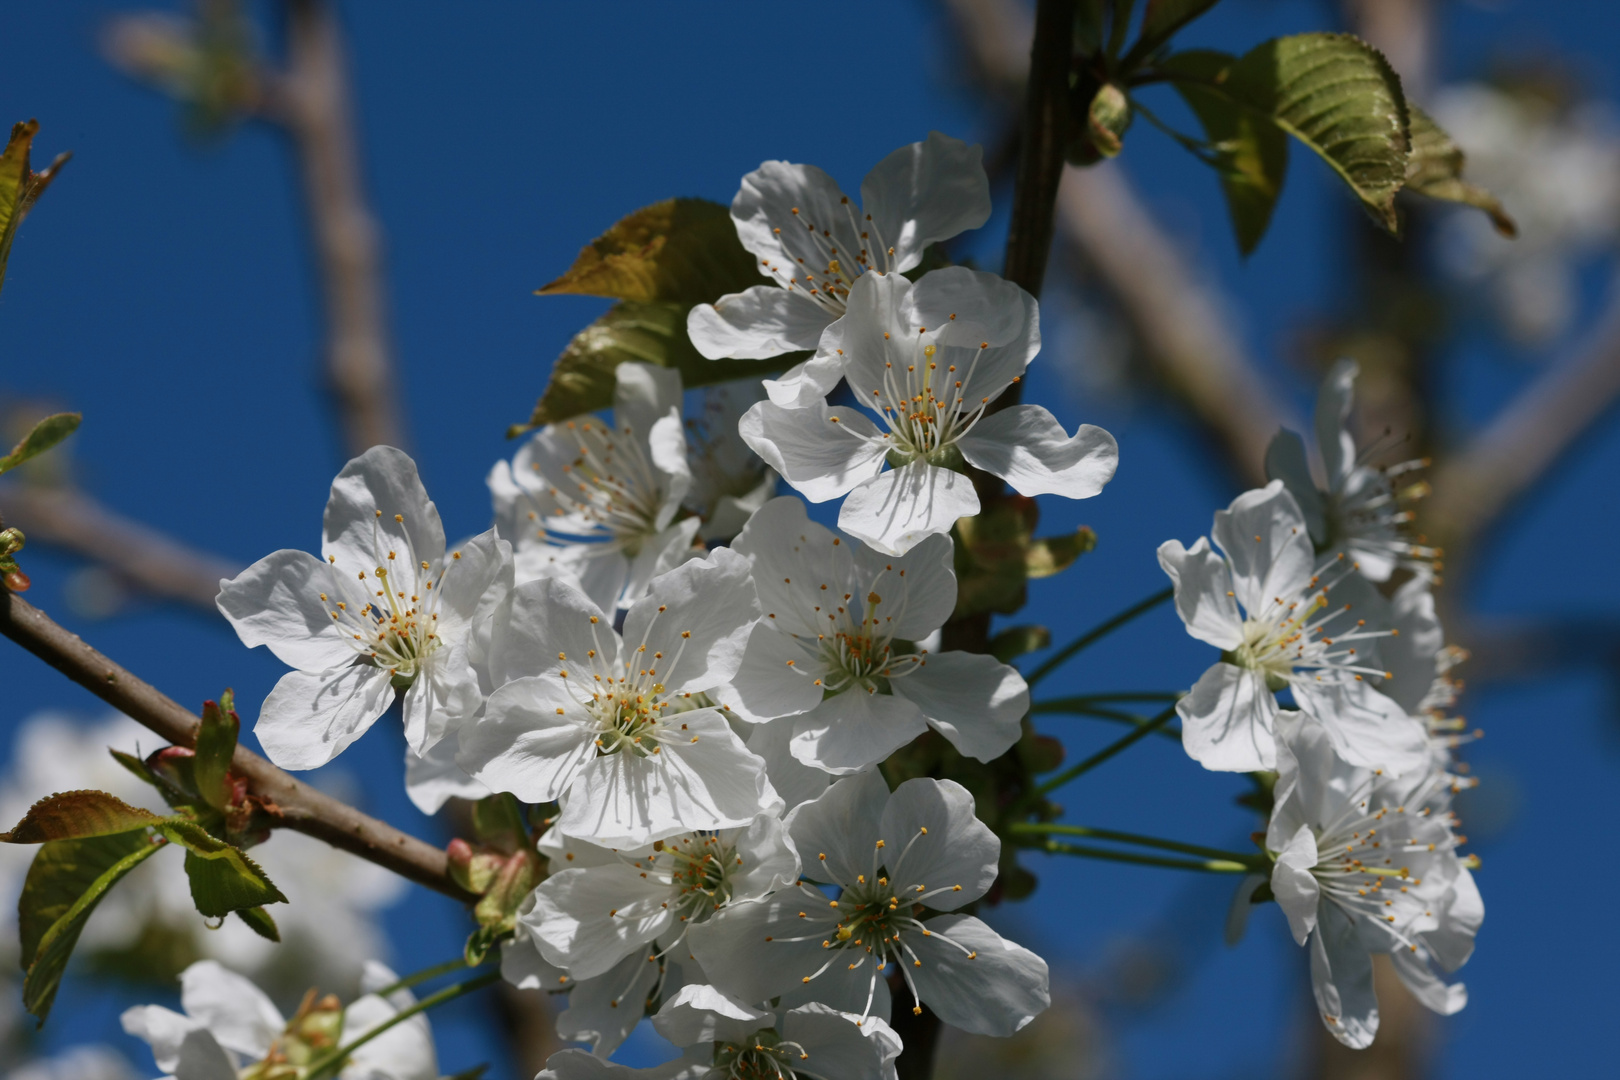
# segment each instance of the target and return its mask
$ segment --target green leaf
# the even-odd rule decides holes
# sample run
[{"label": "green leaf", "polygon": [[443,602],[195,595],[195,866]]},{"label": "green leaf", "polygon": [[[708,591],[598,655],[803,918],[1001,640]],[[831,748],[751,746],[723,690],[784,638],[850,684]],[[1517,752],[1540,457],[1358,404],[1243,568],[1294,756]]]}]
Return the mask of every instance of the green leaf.
[{"label": "green leaf", "polygon": [[51,842],[42,847],[29,870],[19,908],[19,927],[25,976],[23,995],[25,1008],[43,1024],[48,1015],[67,964],[83,928],[99,901],[119,880],[162,847],[141,831],[88,839]]},{"label": "green leaf", "polygon": [[196,740],[193,773],[197,791],[207,804],[217,809],[226,809],[231,803],[229,771],[239,732],[239,719],[233,708],[232,693],[227,689],[220,703],[205,701]]},{"label": "green leaf", "polygon": [[263,907],[237,909],[235,914],[257,934],[270,941],[280,943],[280,938],[278,929],[274,920]]},{"label": "green leaf", "polygon": [[469,967],[475,967],[485,962],[489,954],[503,939],[512,933],[512,927],[495,924],[487,924],[480,926],[469,935],[464,947],[464,960]]},{"label": "green leaf", "polygon": [[1267,229],[1286,174],[1288,155],[1287,135],[1268,120],[1205,85],[1222,81],[1236,58],[1212,51],[1189,51],[1167,58],[1160,67],[1182,74],[1189,81],[1177,81],[1174,86],[1199,119],[1214,156],[1211,164],[1219,173],[1240,252],[1246,255],[1254,250]]},{"label": "green leaf", "polygon": [[1270,121],[1320,155],[1358,197],[1372,218],[1392,233],[1398,230],[1393,197],[1405,182],[1410,151],[1410,121],[1399,79],[1380,52],[1350,35],[1313,32],[1264,42],[1213,79],[1176,73],[1173,63],[1166,68],[1176,85],[1190,81]]},{"label": "green leaf", "polygon": [[55,841],[114,835],[140,829],[163,820],[146,810],[128,805],[116,797],[102,791],[82,790],[48,796],[33,805],[22,820],[10,832],[0,833],[0,841],[16,844],[37,844]]},{"label": "green leaf", "polygon": [[1212,8],[1220,0],[1149,0],[1145,10],[1138,39],[1126,57],[1122,66],[1127,71],[1134,67],[1166,42],[1183,27]]},{"label": "green leaf", "polygon": [[1082,526],[1073,534],[1031,541],[1025,555],[1025,576],[1030,579],[1038,579],[1054,575],[1066,569],[1081,555],[1095,549],[1096,535],[1092,529]]},{"label": "green leaf", "polygon": [[16,230],[34,203],[58,174],[61,167],[71,156],[65,153],[58,156],[46,170],[35,174],[30,167],[31,144],[40,127],[36,119],[13,125],[7,145],[0,157],[0,287],[3,287],[6,266]]},{"label": "green leaf", "polygon": [[0,474],[7,472],[59,443],[78,428],[82,418],[80,413],[60,413],[42,419],[33,428],[11,451],[8,455],[0,459]]},{"label": "green leaf", "polygon": [[1049,647],[1052,638],[1048,627],[1036,625],[1019,625],[1004,629],[995,635],[988,644],[988,653],[1004,663],[1009,663],[1018,656]]},{"label": "green leaf", "polygon": [[287,900],[257,865],[236,847],[212,836],[196,823],[180,818],[160,819],[157,827],[168,839],[187,849],[185,868],[189,878],[194,905],[205,917],[222,918],[234,911]]},{"label": "green leaf", "polygon": [[762,360],[708,360],[691,345],[686,332],[688,304],[626,301],[619,303],[576,336],[552,366],[549,382],[528,423],[509,427],[508,438],[543,424],[558,422],[611,406],[617,366],[625,362],[643,362],[679,370],[686,389],[743,378],[764,378],[782,372],[806,356],[800,352]]},{"label": "green leaf", "polygon": [[473,825],[476,838],[484,845],[496,848],[506,854],[514,853],[525,846],[528,834],[524,823],[522,807],[513,795],[497,794],[476,801],[473,806]]},{"label": "green leaf", "polygon": [[1504,236],[1514,237],[1518,234],[1516,224],[1497,199],[1484,189],[1462,180],[1466,159],[1463,151],[1426,112],[1414,105],[1409,104],[1412,143],[1406,178],[1406,189],[1431,198],[1474,206],[1487,214],[1498,232]]},{"label": "green leaf", "polygon": [[585,248],[565,274],[536,291],[540,294],[585,294],[639,302],[664,301],[694,306],[765,282],[752,256],[739,241],[727,207],[700,198],[673,198],[647,206],[623,218]]}]

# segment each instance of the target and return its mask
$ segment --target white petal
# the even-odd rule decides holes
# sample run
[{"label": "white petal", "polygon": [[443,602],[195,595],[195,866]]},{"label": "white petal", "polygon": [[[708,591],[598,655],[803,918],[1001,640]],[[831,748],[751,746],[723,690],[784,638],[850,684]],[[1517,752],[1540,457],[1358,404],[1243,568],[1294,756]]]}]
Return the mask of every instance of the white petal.
[{"label": "white petal", "polygon": [[[871,244],[895,248],[893,270],[905,272],[918,264],[927,245],[982,226],[992,213],[988,181],[982,162],[982,148],[932,131],[926,141],[910,144],[891,153],[874,167],[861,185],[862,210],[871,217]],[[874,250],[874,262],[881,256]]]},{"label": "white petal", "polygon": [[282,1032],[285,1021],[266,995],[250,980],[226,969],[216,961],[204,960],[190,965],[181,975],[181,1001],[187,1015],[206,1026],[222,1046],[256,1060],[265,1056]]},{"label": "white petal", "polygon": [[1231,568],[1236,598],[1250,615],[1256,615],[1273,606],[1276,598],[1290,598],[1308,586],[1315,562],[1314,548],[1298,506],[1280,481],[1273,481],[1263,488],[1249,491],[1235,498],[1227,509],[1214,514],[1213,538],[1226,555]]},{"label": "white petal", "polygon": [[1275,760],[1274,718],[1278,710],[1274,695],[1266,687],[1262,676],[1227,663],[1218,663],[1210,667],[1176,707],[1182,722],[1183,744],[1188,755],[1213,771],[1249,772],[1273,768]]},{"label": "white petal", "polygon": [[752,722],[761,722],[807,712],[821,704],[823,693],[817,683],[829,670],[817,654],[800,645],[789,634],[776,630],[767,619],[753,629],[740,665],[730,684],[736,699],[716,698],[720,703],[737,705],[737,714]]},{"label": "white petal", "polygon": [[726,294],[713,304],[700,304],[690,310],[687,323],[688,335],[697,351],[707,358],[763,359],[786,353],[816,348],[821,333],[834,317],[799,288],[789,289],[773,284],[752,286],[741,293]]},{"label": "white petal", "polygon": [[790,495],[771,500],[758,510],[732,544],[732,549],[752,559],[756,589],[767,621],[791,634],[809,635],[813,640],[822,628],[814,623],[806,597],[821,584],[848,583],[854,578],[855,549],[823,525],[809,519],[802,501]]},{"label": "white petal", "polygon": [[867,1029],[879,1025],[888,1028],[881,1020],[870,1018],[862,1025],[855,1023],[859,1019],[819,1003],[812,1003],[788,1011],[782,1022],[783,1038],[804,1047],[805,1059],[794,1067],[803,1075],[839,1080],[884,1080],[892,1075],[893,1069],[886,1069],[886,1054],[892,1047],[884,1039],[868,1035]]},{"label": "white petal", "polygon": [[903,937],[922,965],[911,970],[920,998],[947,1024],[978,1034],[1006,1037],[1021,1029],[1050,1005],[1049,975],[1046,963],[1033,952],[1005,939],[975,917],[960,915],[948,915],[926,922],[930,936],[912,930]]},{"label": "white petal", "polygon": [[[782,408],[807,408],[822,402],[843,376],[843,366],[836,354],[827,357],[819,354],[790,368],[777,379],[763,379],[762,384],[770,400]],[[827,330],[821,335],[825,339]]]},{"label": "white petal", "polygon": [[[836,182],[817,166],[773,160],[744,176],[731,205],[731,215],[743,246],[764,261],[795,269],[798,255],[807,257],[803,268],[822,275],[827,257],[819,243],[800,242],[799,234],[806,231],[830,233],[830,245],[849,255],[851,263],[862,245],[856,230],[853,211]],[[790,275],[800,271],[789,268]],[[769,272],[762,264],[761,273]]]},{"label": "white petal", "polygon": [[788,811],[817,797],[832,783],[833,777],[824,770],[804,765],[791,755],[792,726],[787,722],[757,724],[746,736],[745,745],[765,762],[768,779],[783,800]]},{"label": "white petal", "polygon": [[453,639],[466,631],[478,613],[491,611],[503,591],[512,587],[511,545],[492,529],[474,537],[457,547],[446,560],[442,577],[433,585],[438,597],[434,630],[442,636]]},{"label": "white petal", "polygon": [[737,672],[759,610],[749,560],[735,551],[721,547],[704,560],[688,562],[652,581],[646,596],[631,607],[624,621],[623,638],[631,650],[646,646],[647,655],[662,651],[666,659],[645,664],[675,693],[704,689],[730,680]]},{"label": "white petal", "polygon": [[641,757],[621,752],[588,760],[557,825],[564,832],[612,847],[635,847],[682,832],[744,826],[759,813],[781,803],[767,781],[763,762],[750,753],[716,710],[699,710],[674,716],[670,726],[687,725],[654,756]]},{"label": "white petal", "polygon": [[[248,648],[264,645],[288,666],[307,671],[322,671],[345,664],[357,654],[352,639],[332,616],[337,601],[348,595],[338,590],[330,566],[306,552],[283,549],[260,560],[232,579],[221,581],[216,605]],[[322,600],[323,593],[333,600]]]},{"label": "white petal", "polygon": [[1443,968],[1453,972],[1465,963],[1472,953],[1477,932],[1482,924],[1485,912],[1482,898],[1471,873],[1463,868],[1452,884],[1451,892],[1441,916],[1439,928],[1423,935],[1425,942]]},{"label": "white petal", "polygon": [[1310,826],[1302,824],[1286,846],[1278,853],[1271,878],[1273,892],[1288,921],[1297,944],[1303,945],[1317,924],[1320,888],[1311,870],[1319,861],[1315,836]]},{"label": "white petal", "polygon": [[654,425],[674,410],[678,414],[683,402],[682,384],[679,372],[672,368],[643,363],[625,362],[615,367],[614,406],[615,427],[621,432],[628,428],[638,439],[647,440]]},{"label": "white petal", "polygon": [[1338,1041],[1358,1050],[1370,1045],[1377,1031],[1379,1016],[1374,990],[1371,957],[1361,943],[1351,920],[1337,909],[1329,906],[1312,939],[1310,951],[1313,992],[1325,1025]]},{"label": "white petal", "polygon": [[236,1080],[236,1071],[229,1055],[199,1021],[160,1006],[149,1005],[129,1008],[120,1017],[122,1028],[128,1034],[146,1041],[151,1047],[157,1067],[167,1073],[175,1073],[183,1060],[190,1069],[211,1080]]},{"label": "white petal", "polygon": [[1397,589],[1391,605],[1392,623],[1397,635],[1380,641],[1379,656],[1393,677],[1379,682],[1377,689],[1395,700],[1408,713],[1417,714],[1436,677],[1436,658],[1444,643],[1444,634],[1435,610],[1435,604],[1427,579],[1414,577]]},{"label": "white petal", "polygon": [[1327,530],[1323,498],[1311,475],[1303,440],[1296,432],[1280,428],[1268,446],[1265,458],[1265,469],[1268,480],[1280,480],[1294,498],[1302,513],[1314,543],[1320,545],[1327,541]]},{"label": "white petal", "polygon": [[667,525],[692,486],[692,474],[688,459],[688,446],[679,407],[673,408],[653,423],[646,436],[649,460],[661,475],[659,486],[664,498],[656,521],[661,527]]},{"label": "white petal", "polygon": [[931,725],[941,732],[963,755],[982,761],[990,761],[1007,751],[1021,737],[1021,721],[1029,707],[1029,687],[1015,669],[987,655],[952,651],[929,654],[924,665],[892,681],[893,693],[916,704]]},{"label": "white petal", "polygon": [[403,696],[402,719],[408,746],[420,752],[430,751],[450,732],[476,714],[483,703],[478,676],[470,660],[465,634],[461,640],[439,650],[422,662],[416,677]]},{"label": "white petal", "polygon": [[920,709],[908,699],[896,695],[873,693],[857,685],[825,700],[809,712],[793,718],[792,754],[800,761],[835,774],[845,774],[862,770],[883,760],[927,729],[927,721]]},{"label": "white petal", "polygon": [[1210,548],[1207,538],[1200,537],[1190,549],[1185,549],[1179,540],[1169,540],[1160,545],[1157,552],[1160,565],[1174,584],[1176,609],[1191,636],[1222,649],[1234,649],[1243,643],[1243,622],[1233,595],[1231,575],[1225,560]]},{"label": "white petal", "polygon": [[540,578],[513,588],[508,612],[497,618],[490,646],[489,666],[492,679],[497,686],[518,678],[545,674],[581,662],[594,648],[608,667],[616,661],[618,641],[611,628],[614,620],[564,578]]},{"label": "white petal", "polygon": [[1317,437],[1326,469],[1329,490],[1338,490],[1355,468],[1357,456],[1355,443],[1346,426],[1353,403],[1354,382],[1359,372],[1359,366],[1354,360],[1343,358],[1337,360],[1321,384],[1314,418]]},{"label": "white petal", "polygon": [[1118,446],[1113,436],[1100,427],[1083,423],[1070,438],[1049,410],[1037,405],[1016,405],[984,417],[957,445],[968,462],[1005,479],[1019,493],[1028,496],[1052,494],[1078,500],[1096,495],[1113,476],[1118,464]]},{"label": "white petal", "polygon": [[[987,344],[991,352],[981,356],[963,393],[969,401],[985,395],[994,397],[1019,374],[1040,349],[1038,307],[1033,297],[1018,285],[992,273],[954,265],[927,273],[898,297],[903,327],[914,336],[924,327],[941,345],[978,351]],[[1015,345],[1012,355],[1000,361],[1009,370],[992,376],[983,370],[994,351]],[[985,388],[994,385],[994,393]]]},{"label": "white petal", "polygon": [[957,598],[957,583],[954,571],[954,545],[948,536],[936,534],[925,538],[903,555],[888,554],[857,544],[853,553],[860,586],[856,595],[879,595],[877,614],[884,618],[885,632],[903,640],[918,641],[937,631],[953,613]]},{"label": "white petal", "polygon": [[761,1029],[775,1027],[775,1015],[772,1011],[747,1005],[708,985],[690,983],[663,1005],[651,1021],[655,1029],[677,1047],[718,1042],[740,1043]]},{"label": "white petal", "polygon": [[796,851],[790,841],[783,821],[775,815],[762,815],[754,819],[747,827],[725,838],[735,851],[736,867],[727,874],[732,900],[739,901],[760,898],[779,889],[793,885],[798,879],[800,867]]},{"label": "white petal", "polygon": [[854,882],[870,868],[875,845],[882,836],[880,823],[890,795],[887,785],[879,773],[874,770],[839,780],[817,799],[799,806],[787,817],[787,828],[799,853],[804,876],[811,880],[841,884]]},{"label": "white petal", "polygon": [[[836,924],[836,913],[823,903],[818,907],[803,890],[793,890],[759,901],[742,902],[726,906],[708,920],[688,930],[689,949],[717,987],[742,1001],[765,1001],[804,986],[802,979],[812,976],[827,963],[827,951],[821,947],[821,935],[831,933]],[[817,977],[812,984],[819,998],[824,990],[823,977]],[[807,918],[799,918],[799,911],[806,911]],[[843,964],[832,965],[841,972]],[[807,935],[819,935],[808,941]]]},{"label": "white petal", "polygon": [[659,965],[650,961],[649,950],[643,949],[632,953],[606,974],[574,984],[567,998],[567,1009],[558,1015],[556,1025],[558,1035],[568,1041],[589,1043],[593,1054],[605,1058],[618,1048],[644,1016],[646,1003],[657,981]]},{"label": "white petal", "polygon": [[438,563],[445,551],[445,536],[437,509],[427,495],[413,460],[401,450],[377,445],[346,464],[333,483],[323,519],[322,557],[334,556],[341,571],[374,570],[392,549],[400,559]]},{"label": "white petal", "polygon": [[[605,567],[599,572],[590,572],[584,583],[586,593],[594,601],[606,603],[608,610],[616,604],[621,609],[629,607],[644,596],[654,580],[675,568],[704,555],[701,547],[694,546],[694,539],[701,524],[698,518],[687,518],[670,526],[642,543],[641,549],[627,565],[627,573],[619,577],[611,577]],[[623,556],[610,556],[605,553],[591,561],[595,563],[623,562]]]},{"label": "white petal", "polygon": [[[418,1014],[394,1025],[354,1051],[344,1072],[370,1080],[437,1080],[439,1074],[435,1049],[428,1017],[424,1014]],[[344,1012],[341,1041],[346,1044],[357,1039],[369,1031],[393,1020],[399,1008],[373,995],[367,995],[351,1003]]]},{"label": "white petal", "polygon": [[395,696],[388,671],[365,661],[323,673],[290,672],[281,678],[262,706],[253,731],[268,758],[283,769],[297,770],[312,769],[328,763],[356,740],[389,708]]},{"label": "white petal", "polygon": [[955,781],[917,778],[904,782],[893,792],[883,812],[879,829],[886,846],[884,863],[898,895],[921,897],[916,901],[936,910],[951,911],[982,897],[996,879],[1001,846],[999,838],[975,816],[974,797]]},{"label": "white petal", "polygon": [[879,474],[888,449],[872,422],[856,410],[845,408],[832,408],[823,403],[789,410],[767,400],[753,405],[739,423],[739,432],[744,441],[784,479],[813,502],[823,502],[843,495],[859,484]]},{"label": "white petal", "polygon": [[959,518],[977,515],[981,506],[970,479],[961,473],[916,461],[883,473],[852,490],[840,511],[839,526],[844,532],[885,553],[903,555],[929,535],[948,533]]},{"label": "white petal", "polygon": [[490,697],[483,717],[461,729],[456,764],[492,791],[509,792],[526,802],[545,802],[557,799],[572,783],[585,764],[595,756],[594,736],[577,711],[581,708],[557,676],[523,678],[502,686]]},{"label": "white petal", "polygon": [[630,864],[622,863],[584,869],[566,868],[545,879],[536,889],[533,910],[522,919],[545,959],[567,970],[574,979],[585,979],[604,974],[632,952],[654,939],[673,923],[675,916],[668,904],[674,889]]},{"label": "white petal", "polygon": [[1295,684],[1294,691],[1302,711],[1323,725],[1339,755],[1349,764],[1383,769],[1395,776],[1426,770],[1431,762],[1427,731],[1421,723],[1407,714],[1397,702],[1373,689],[1365,681],[1323,682],[1308,680]]},{"label": "white petal", "polygon": [[539,1073],[535,1080],[703,1080],[711,1072],[712,1050],[709,1051],[709,1060],[690,1059],[684,1056],[655,1067],[637,1069],[604,1060],[580,1049],[567,1049],[551,1055],[544,1070]]},{"label": "white petal", "polygon": [[570,980],[565,972],[546,961],[525,931],[501,944],[500,968],[504,981],[520,989],[559,990],[567,987]]},{"label": "white petal", "polygon": [[1394,948],[1389,955],[1398,976],[1406,987],[1424,1006],[1441,1015],[1454,1015],[1467,1005],[1467,988],[1461,983],[1447,984],[1435,973],[1421,954],[1405,948]]},{"label": "white petal", "polygon": [[456,762],[458,746],[454,738],[441,741],[420,756],[407,746],[405,754],[405,788],[410,801],[424,814],[433,815],[451,798],[477,800],[492,794],[486,786],[466,773]]}]

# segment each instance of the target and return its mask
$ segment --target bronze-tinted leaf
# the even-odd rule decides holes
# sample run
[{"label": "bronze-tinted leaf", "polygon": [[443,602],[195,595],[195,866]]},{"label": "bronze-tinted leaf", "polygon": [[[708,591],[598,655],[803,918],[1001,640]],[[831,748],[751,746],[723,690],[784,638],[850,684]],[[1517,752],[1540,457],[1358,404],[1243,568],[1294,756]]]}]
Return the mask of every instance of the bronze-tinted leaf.
[{"label": "bronze-tinted leaf", "polygon": [[1406,189],[1431,198],[1474,206],[1487,214],[1498,232],[1505,237],[1517,236],[1517,225],[1499,201],[1489,191],[1463,180],[1466,159],[1464,152],[1428,114],[1414,105],[1409,105],[1412,145],[1407,172]]},{"label": "bronze-tinted leaf", "polygon": [[754,266],[754,258],[741,246],[727,207],[697,198],[672,198],[642,208],[625,217],[584,248],[565,274],[536,291],[540,294],[578,293],[639,302],[661,301],[694,306],[767,281]]},{"label": "bronze-tinted leaf", "polygon": [[37,802],[13,829],[0,835],[0,841],[16,844],[38,844],[53,841],[112,835],[129,832],[157,823],[162,819],[146,810],[131,806],[114,796],[100,791],[82,790],[51,795]]}]

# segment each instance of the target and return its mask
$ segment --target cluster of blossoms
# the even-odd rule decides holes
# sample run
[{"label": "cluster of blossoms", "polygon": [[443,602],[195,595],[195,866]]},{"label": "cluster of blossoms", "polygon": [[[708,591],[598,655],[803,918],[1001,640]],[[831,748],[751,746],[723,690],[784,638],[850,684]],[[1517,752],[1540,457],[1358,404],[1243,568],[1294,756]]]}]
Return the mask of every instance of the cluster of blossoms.
[{"label": "cluster of blossoms", "polygon": [[[327,764],[397,703],[408,745],[407,789],[428,813],[451,797],[516,799],[543,828],[527,858],[545,866],[502,926],[501,973],[512,984],[567,995],[557,1031],[585,1048],[557,1054],[542,1077],[892,1077],[902,1044],[890,1022],[896,1004],[974,1033],[1012,1035],[1049,1005],[1047,965],[972,914],[997,879],[1003,846],[959,783],[924,777],[891,786],[878,766],[930,729],[964,757],[987,763],[1014,747],[1030,709],[1029,688],[1016,669],[988,655],[939,648],[958,599],[952,527],[981,509],[968,467],[999,477],[1020,495],[1095,496],[1118,464],[1114,438],[1089,424],[1071,434],[1042,406],[999,403],[1041,348],[1036,299],[998,276],[954,266],[917,274],[925,246],[985,223],[991,205],[978,148],[935,134],[884,159],[863,182],[859,208],[819,169],[772,161],[745,177],[731,214],[766,283],[691,310],[688,336],[711,359],[814,353],[779,378],[713,393],[691,421],[675,371],[636,362],[619,366],[611,420],[590,416],[548,425],[488,474],[496,526],[452,546],[410,457],[380,446],[349,462],[331,487],[320,556],[280,550],[222,585],[218,605],[248,646],[264,644],[291,667],[261,707],[255,734],[277,765],[300,770]],[[1459,725],[1443,714],[1455,693],[1430,591],[1437,553],[1410,537],[1404,469],[1371,469],[1344,430],[1356,370],[1341,364],[1324,387],[1317,427],[1328,482],[1318,487],[1299,436],[1281,432],[1267,458],[1273,480],[1215,515],[1213,538],[1158,549],[1188,631],[1222,654],[1178,705],[1186,752],[1209,769],[1278,774],[1265,846],[1273,893],[1310,957],[1323,1018],[1344,1042],[1364,1046],[1377,1027],[1369,954],[1385,951],[1426,1005],[1452,1012],[1464,994],[1438,977],[1465,961],[1483,911],[1451,826]],[[366,1022],[367,1008],[310,1003],[290,1022],[260,1003],[251,1024],[192,993],[220,971],[187,972],[187,1016],[146,1009],[125,1019],[154,1043],[164,1068],[192,1053],[259,1079],[326,1028]],[[606,1061],[645,1015],[687,1057],[645,1074]],[[779,477],[812,503],[842,499],[837,532],[812,520],[799,497],[774,497]],[[411,1067],[350,1063],[357,1075],[430,1077],[431,1053]]]}]

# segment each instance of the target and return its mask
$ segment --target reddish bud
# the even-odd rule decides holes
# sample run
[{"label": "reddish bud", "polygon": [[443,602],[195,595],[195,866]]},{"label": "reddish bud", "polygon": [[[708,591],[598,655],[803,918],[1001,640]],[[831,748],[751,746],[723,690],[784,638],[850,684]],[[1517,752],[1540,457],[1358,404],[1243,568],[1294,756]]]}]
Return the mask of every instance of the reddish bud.
[{"label": "reddish bud", "polygon": [[4,574],[4,583],[6,588],[12,592],[19,593],[28,591],[31,586],[31,580],[26,574],[19,570],[14,570]]}]

